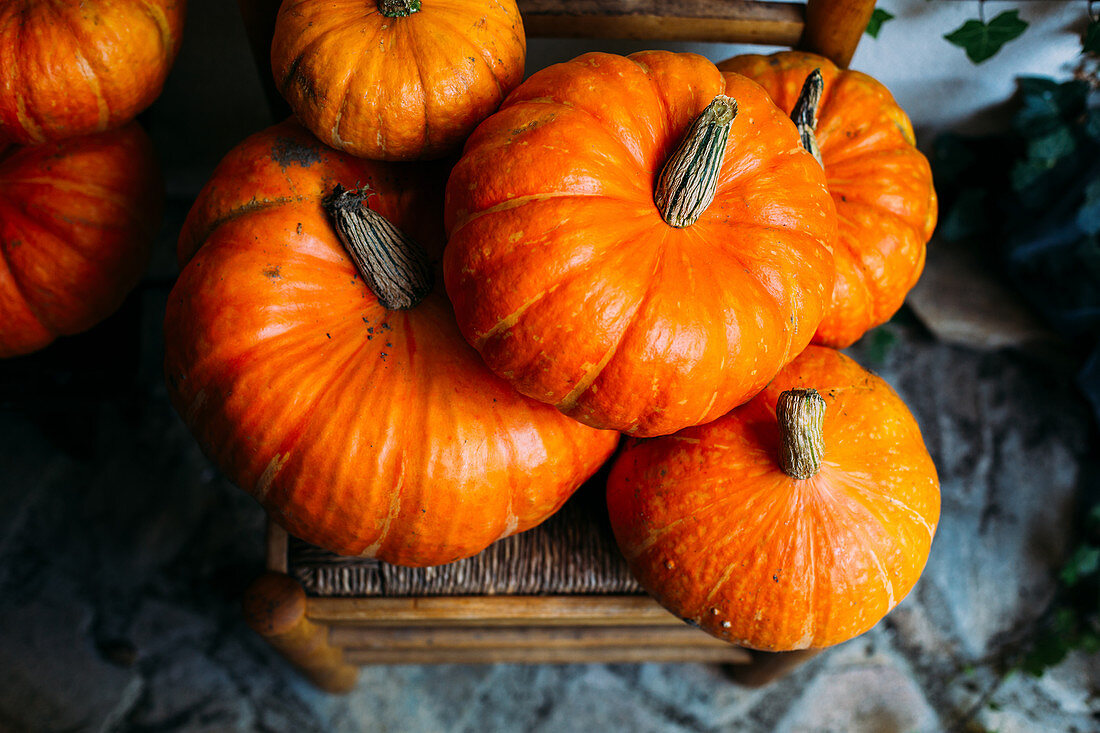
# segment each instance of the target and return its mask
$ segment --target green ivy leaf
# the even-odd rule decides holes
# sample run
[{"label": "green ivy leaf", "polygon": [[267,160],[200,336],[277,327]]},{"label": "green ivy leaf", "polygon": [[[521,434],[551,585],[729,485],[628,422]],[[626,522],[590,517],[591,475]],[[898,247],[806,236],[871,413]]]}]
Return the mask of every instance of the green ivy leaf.
[{"label": "green ivy leaf", "polygon": [[874,366],[880,366],[884,364],[888,355],[896,344],[898,339],[894,332],[885,325],[873,330],[869,335],[866,352],[866,359]]},{"label": "green ivy leaf", "polygon": [[1062,569],[1060,576],[1061,581],[1068,586],[1073,586],[1082,578],[1096,573],[1100,566],[1100,548],[1087,545],[1083,545],[1078,547]]},{"label": "green ivy leaf", "polygon": [[1027,154],[1030,159],[1048,168],[1052,168],[1058,161],[1074,153],[1077,147],[1077,142],[1069,127],[1063,124],[1058,126],[1048,133],[1030,140],[1027,147]]},{"label": "green ivy leaf", "polygon": [[943,37],[949,42],[964,49],[969,59],[976,64],[983,62],[997,53],[1004,44],[1020,36],[1028,26],[1027,22],[1018,18],[1019,10],[1010,10],[1001,13],[987,23],[975,19],[969,20],[952,32]]},{"label": "green ivy leaf", "polygon": [[873,11],[866,28],[865,33],[873,38],[877,39],[883,24],[896,17],[887,11],[876,7]]},{"label": "green ivy leaf", "polygon": [[1018,80],[1020,106],[1013,118],[1014,129],[1025,137],[1037,137],[1049,134],[1057,127],[1061,126],[1085,113],[1088,90],[1087,82],[1080,81],[1071,81],[1059,84],[1050,79],[1039,77],[1023,77]]},{"label": "green ivy leaf", "polygon": [[1083,53],[1100,54],[1100,20],[1093,20],[1088,24],[1083,40]]},{"label": "green ivy leaf", "polygon": [[1026,160],[1018,160],[1013,167],[1010,174],[1011,189],[1016,193],[1021,202],[1030,206],[1045,203],[1048,197],[1048,192],[1038,185],[1043,176],[1051,169],[1044,161]]}]

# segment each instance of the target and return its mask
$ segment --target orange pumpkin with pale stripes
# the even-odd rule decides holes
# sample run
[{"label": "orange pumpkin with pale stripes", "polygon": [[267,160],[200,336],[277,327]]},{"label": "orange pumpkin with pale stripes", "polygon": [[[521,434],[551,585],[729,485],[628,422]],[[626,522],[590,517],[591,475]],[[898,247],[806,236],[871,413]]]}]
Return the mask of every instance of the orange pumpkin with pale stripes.
[{"label": "orange pumpkin with pale stripes", "polygon": [[778,651],[822,647],[842,642],[871,628],[913,588],[926,562],[939,516],[940,500],[937,472],[922,440],[918,425],[902,401],[885,382],[833,349],[812,346],[785,368],[758,397],[710,424],[686,429],[670,436],[627,444],[611,470],[607,496],[611,522],[619,545],[640,583],[674,614],[729,642],[761,650]]},{"label": "orange pumpkin with pale stripes", "polygon": [[[547,518],[606,460],[617,443],[617,433],[591,429],[538,402],[522,397],[489,371],[459,333],[442,285],[433,274],[444,243],[441,216],[445,168],[420,164],[391,164],[357,159],[325,147],[297,124],[289,121],[249,138],[227,155],[200,194],[182,229],[178,252],[183,269],[169,299],[165,322],[166,372],[171,400],[206,452],[236,484],[253,494],[291,534],[333,551],[415,566],[441,564],[474,554],[496,540],[531,527]],[[386,221],[367,233],[402,231],[409,249],[384,251],[382,271],[359,270],[340,237],[363,241],[337,215],[361,224],[365,207],[357,204],[344,211],[326,205],[340,186],[363,188],[369,209]],[[418,285],[403,290],[385,273],[414,261],[408,281]],[[391,299],[394,292],[414,295],[401,303]]]}]

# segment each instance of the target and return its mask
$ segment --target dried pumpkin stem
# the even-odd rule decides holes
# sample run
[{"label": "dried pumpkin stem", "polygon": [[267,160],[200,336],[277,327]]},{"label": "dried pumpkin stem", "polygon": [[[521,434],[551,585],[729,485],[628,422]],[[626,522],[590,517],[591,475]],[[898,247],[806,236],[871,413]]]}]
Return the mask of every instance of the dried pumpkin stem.
[{"label": "dried pumpkin stem", "polygon": [[339,238],[367,285],[386,309],[403,310],[415,307],[432,289],[431,270],[426,252],[418,243],[406,235],[381,215],[366,206],[367,193],[363,191],[348,191],[338,184],[332,194],[326,198],[323,205],[331,218]]},{"label": "dried pumpkin stem", "polygon": [[701,216],[713,199],[732,123],[737,113],[737,102],[726,95],[718,95],[694,121],[674,153],[666,162],[660,174],[654,200],[665,222],[674,227],[680,228],[690,226]]},{"label": "dried pumpkin stem", "polygon": [[779,396],[776,411],[780,432],[779,464],[785,473],[795,479],[809,479],[819,471],[824,449],[823,422],[826,406],[825,401],[815,389],[797,389],[785,391]]},{"label": "dried pumpkin stem", "polygon": [[406,17],[421,10],[421,0],[377,0],[377,7],[382,15],[393,18],[400,17]]},{"label": "dried pumpkin stem", "polygon": [[794,122],[799,133],[803,147],[814,156],[818,163],[823,165],[822,159],[816,136],[816,116],[824,86],[822,74],[819,68],[811,72],[807,77],[791,114],[791,118]]}]

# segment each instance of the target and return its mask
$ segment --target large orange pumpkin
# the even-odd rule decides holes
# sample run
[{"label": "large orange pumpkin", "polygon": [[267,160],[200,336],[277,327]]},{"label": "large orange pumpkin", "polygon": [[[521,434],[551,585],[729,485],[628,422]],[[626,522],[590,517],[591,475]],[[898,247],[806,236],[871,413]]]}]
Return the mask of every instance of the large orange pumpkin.
[{"label": "large orange pumpkin", "polygon": [[13,0],[0,4],[0,137],[26,144],[37,143],[107,130],[129,122],[159,95],[180,44],[185,11],[185,0]]},{"label": "large orange pumpkin", "polygon": [[475,126],[496,109],[507,94],[523,78],[526,44],[516,0],[360,0],[335,3],[328,0],[285,0],[277,17],[271,57],[276,85],[304,125],[329,146],[375,160],[407,160],[439,157],[459,147]]},{"label": "large orange pumpkin", "polygon": [[923,270],[926,248],[937,220],[937,202],[928,161],[916,147],[911,121],[882,84],[861,72],[841,69],[824,57],[802,52],[781,52],[770,56],[744,55],[722,62],[718,68],[746,75],[761,84],[784,111],[793,113],[807,77],[819,69],[822,83],[815,121],[808,109],[809,134],[815,139],[838,213],[840,230],[834,250],[837,277],[829,309],[814,338],[814,343],[838,347],[851,345],[869,329],[886,321],[898,310]]},{"label": "large orange pumpkin", "polygon": [[833,349],[812,346],[785,368],[759,396],[714,422],[665,437],[629,443],[612,468],[608,488],[609,513],[617,540],[640,583],[673,613],[720,638],[751,648],[773,651],[823,647],[844,641],[869,629],[908,594],[926,563],[939,514],[939,490],[936,472],[911,413],[886,383]]},{"label": "large orange pumpkin", "polygon": [[143,274],[160,218],[164,187],[149,139],[135,122],[117,130],[36,146],[0,146],[0,359],[39,350],[59,336],[85,331],[115,311]]},{"label": "large orange pumpkin", "polygon": [[[459,333],[443,289],[429,274],[442,249],[442,168],[364,161],[327,149],[295,123],[287,122],[247,139],[224,159],[196,202],[181,233],[179,255],[186,264],[170,296],[165,323],[167,376],[171,399],[207,453],[234,482],[251,493],[294,535],[342,554],[365,555],[404,565],[438,565],[474,554],[501,537],[528,529],[548,517],[604,462],[617,443],[616,433],[591,429],[517,393],[487,370]],[[367,256],[381,255],[377,266],[364,267],[369,287],[338,237],[386,245],[368,248]],[[368,211],[354,195],[330,199],[340,185],[367,190],[369,207],[383,217],[364,224]],[[335,230],[336,217],[350,228]],[[341,206],[326,212],[324,201]]]},{"label": "large orange pumpkin", "polygon": [[448,248],[444,258],[446,284],[464,334],[494,370],[521,391],[585,423],[642,436],[663,434],[716,418],[759,391],[779,369],[805,347],[821,319],[834,278],[830,247],[837,222],[820,167],[800,146],[796,128],[755,83],[734,74],[723,76],[709,60],[694,54],[647,52],[625,57],[595,52],[536,73],[509,96],[502,109],[476,129],[449,181],[447,191]]}]

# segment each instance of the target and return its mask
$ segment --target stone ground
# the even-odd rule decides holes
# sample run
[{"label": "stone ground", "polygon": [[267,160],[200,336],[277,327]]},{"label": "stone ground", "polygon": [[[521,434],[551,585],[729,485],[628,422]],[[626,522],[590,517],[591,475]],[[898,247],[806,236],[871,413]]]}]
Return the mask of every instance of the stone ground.
[{"label": "stone ground", "polygon": [[[893,384],[914,410],[942,477],[943,513],[927,570],[917,587],[886,620],[864,636],[828,651],[763,690],[736,687],[720,667],[703,665],[419,666],[364,668],[356,691],[340,698],[318,693],[242,623],[240,592],[262,568],[262,512],[208,464],[168,404],[161,376],[160,318],[175,271],[171,248],[187,206],[218,158],[236,141],[262,126],[258,86],[239,81],[253,73],[233,2],[192,0],[188,25],[189,37],[213,39],[204,45],[187,41],[161,100],[145,117],[167,173],[170,204],[150,275],[119,314],[94,334],[47,359],[24,364],[23,379],[42,390],[15,388],[0,374],[0,492],[0,731],[575,731],[921,732],[946,731],[1100,731],[1100,658],[1075,654],[1040,678],[1005,670],[1052,596],[1055,572],[1068,550],[1079,485],[1091,475],[1097,433],[1072,386],[1072,364],[1031,319],[1004,315],[1021,310],[1012,294],[936,250],[911,308],[851,352]],[[69,363],[67,382],[54,379],[58,359]]]}]

